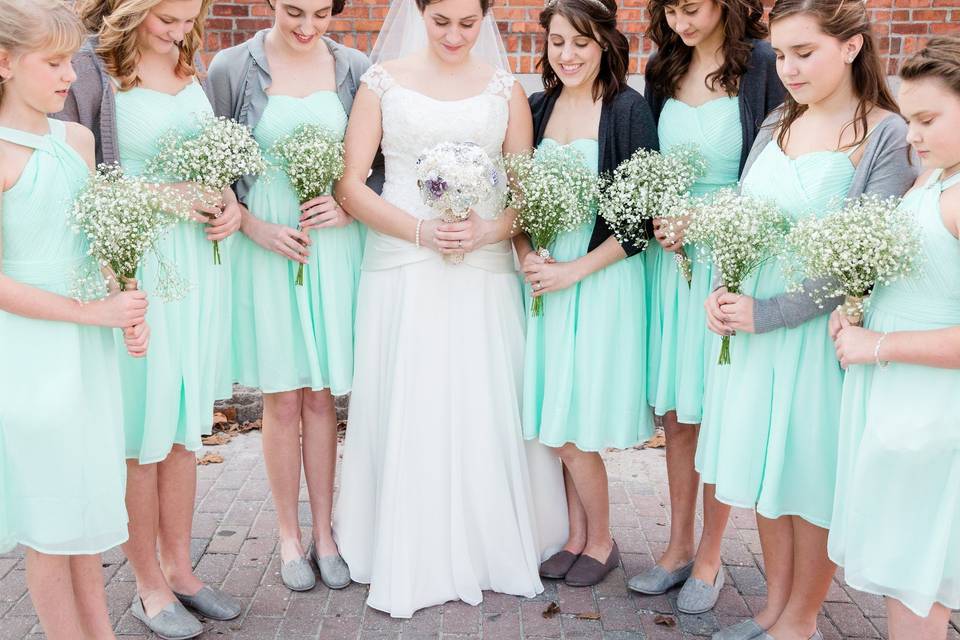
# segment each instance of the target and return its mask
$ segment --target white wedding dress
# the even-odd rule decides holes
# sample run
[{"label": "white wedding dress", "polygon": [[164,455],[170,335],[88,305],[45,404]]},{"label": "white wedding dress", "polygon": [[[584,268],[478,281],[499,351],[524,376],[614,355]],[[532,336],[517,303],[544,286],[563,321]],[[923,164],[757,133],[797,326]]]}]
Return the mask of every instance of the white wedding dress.
[{"label": "white wedding dress", "polygon": [[[397,617],[409,617],[418,609],[456,599],[478,605],[485,590],[532,597],[543,590],[538,574],[539,563],[561,547],[567,537],[567,514],[560,463],[542,444],[523,441],[520,420],[524,342],[524,309],[511,246],[507,241],[467,254],[462,265],[449,264],[437,253],[372,231],[368,231],[357,312],[355,374],[334,524],[337,543],[355,581],[370,584],[368,605]],[[387,166],[383,198],[415,216],[428,219],[437,215],[421,203],[414,166],[421,152],[442,141],[478,143],[494,158],[500,157],[508,120],[508,102],[514,80],[509,73],[497,69],[484,93],[464,100],[439,101],[396,84],[382,67],[374,64],[361,79],[381,98],[383,152]],[[497,197],[475,210],[485,218],[497,216]]]}]

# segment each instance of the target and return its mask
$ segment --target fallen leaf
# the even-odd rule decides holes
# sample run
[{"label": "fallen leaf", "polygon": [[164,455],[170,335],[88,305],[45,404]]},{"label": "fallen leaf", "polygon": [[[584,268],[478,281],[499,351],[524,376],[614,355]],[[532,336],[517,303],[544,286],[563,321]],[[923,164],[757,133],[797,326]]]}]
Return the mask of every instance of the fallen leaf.
[{"label": "fallen leaf", "polygon": [[658,614],[655,616],[654,621],[655,624],[671,628],[675,627],[677,623],[676,619],[672,616]]},{"label": "fallen leaf", "polygon": [[580,613],[576,615],[576,619],[585,620],[600,620],[601,618],[600,614],[595,612],[588,612],[586,613]]},{"label": "fallen leaf", "polygon": [[205,453],[202,457],[197,459],[197,464],[200,465],[216,464],[223,463],[225,459],[221,455],[213,453]]},{"label": "fallen leaf", "polygon": [[218,412],[213,414],[213,426],[220,426],[228,424],[229,422],[228,418],[222,413]]},{"label": "fallen leaf", "polygon": [[664,432],[658,430],[650,439],[641,445],[641,449],[664,448],[666,445]]},{"label": "fallen leaf", "polygon": [[215,446],[227,444],[233,437],[230,433],[221,431],[202,438],[202,444],[208,446]]},{"label": "fallen leaf", "polygon": [[558,604],[552,601],[547,608],[547,609],[542,612],[542,617],[549,619],[554,617],[561,612],[561,610]]},{"label": "fallen leaf", "polygon": [[226,418],[230,422],[236,422],[237,416],[237,411],[236,407],[230,406],[225,406],[220,411]]}]

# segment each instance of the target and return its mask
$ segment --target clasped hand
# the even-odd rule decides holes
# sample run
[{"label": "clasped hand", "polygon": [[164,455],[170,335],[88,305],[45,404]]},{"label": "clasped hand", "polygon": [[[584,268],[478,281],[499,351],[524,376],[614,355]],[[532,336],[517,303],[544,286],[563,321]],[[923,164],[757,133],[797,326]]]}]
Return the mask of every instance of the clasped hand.
[{"label": "clasped hand", "polygon": [[425,220],[421,226],[420,233],[421,245],[437,251],[442,254],[464,254],[475,251],[489,243],[489,235],[491,222],[483,218],[471,209],[467,218],[459,222],[445,222],[439,219]]},{"label": "clasped hand", "polygon": [[754,317],[754,298],[748,295],[731,293],[724,287],[720,287],[707,298],[705,305],[708,328],[713,332],[722,336],[732,336],[738,331],[749,333],[755,333]]},{"label": "clasped hand", "polygon": [[838,307],[831,314],[828,325],[831,338],[833,339],[837,358],[842,368],[846,369],[849,365],[875,363],[877,344],[881,334],[877,332],[852,324],[846,316]]},{"label": "clasped hand", "polygon": [[532,297],[538,297],[549,293],[563,290],[576,284],[582,277],[577,269],[575,262],[559,262],[551,257],[545,258],[535,251],[529,251],[523,259],[521,267],[526,281],[531,285]]}]

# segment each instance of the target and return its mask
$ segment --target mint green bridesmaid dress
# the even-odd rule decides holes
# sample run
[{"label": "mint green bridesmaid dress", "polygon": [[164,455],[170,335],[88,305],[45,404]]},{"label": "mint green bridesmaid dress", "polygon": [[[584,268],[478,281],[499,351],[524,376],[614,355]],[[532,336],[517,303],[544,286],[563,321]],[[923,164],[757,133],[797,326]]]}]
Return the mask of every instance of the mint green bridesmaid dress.
[{"label": "mint green bridesmaid dress", "polygon": [[[36,320],[0,311],[0,540],[0,551],[16,542],[50,555],[97,554],[127,540],[127,517],[124,501],[126,471],[118,372],[113,333],[111,329],[61,322]],[[0,127],[0,139],[35,150],[16,184],[2,195],[2,272],[20,283],[66,296],[82,267],[89,261],[87,241],[74,231],[68,219],[68,209],[90,173],[86,163],[66,141],[66,124],[49,119],[50,134],[42,136]]]},{"label": "mint green bridesmaid dress", "polygon": [[[729,505],[756,509],[760,515],[771,519],[786,515],[799,516],[818,527],[830,527],[836,472],[840,401],[843,378],[827,328],[828,314],[821,315],[795,328],[783,328],[760,334],[739,333],[731,339],[731,365],[711,364],[695,464],[705,483],[716,485],[717,499]],[[793,220],[806,215],[825,215],[832,206],[841,205],[852,183],[855,169],[846,153],[829,151],[808,153],[793,159],[784,154],[774,139],[765,147],[742,182],[743,193],[772,200]],[[781,259],[770,259],[744,281],[741,293],[760,299],[771,298],[787,291]],[[720,338],[713,337],[710,363],[717,362]]]},{"label": "mint green bridesmaid dress", "polygon": [[[120,357],[127,457],[145,464],[163,461],[176,443],[196,452],[202,446],[201,437],[211,431],[213,400],[230,396],[229,350],[231,343],[230,255],[232,238],[220,242],[222,265],[214,265],[211,242],[206,239],[204,224],[184,220],[159,240],[158,247],[164,258],[174,263],[180,275],[190,283],[189,293],[181,300],[165,302],[155,296],[150,298],[147,320],[151,328],[151,343],[147,358],[133,359],[124,352]],[[212,114],[212,108],[199,83],[193,82],[174,95],[142,88],[116,92],[116,111],[120,164],[130,175],[142,175],[147,162],[158,154],[157,140],[170,129],[192,131],[198,128],[198,114]],[[140,287],[149,293],[156,289],[157,263],[148,257],[139,274]]]},{"label": "mint green bridesmaid dress", "polygon": [[[828,547],[831,560],[843,566],[846,581],[858,590],[896,598],[920,616],[927,616],[934,602],[952,609],[960,608],[960,371],[892,362],[883,369],[870,364],[849,366],[844,383],[840,420],[839,459],[833,517]],[[913,214],[922,240],[920,270],[915,276],[875,288],[865,316],[865,327],[877,332],[928,331],[960,326],[960,242],[942,223],[940,200],[942,190],[960,188],[960,174],[943,181],[938,169],[925,184],[907,194],[900,206]]]},{"label": "mint green bridesmaid dress", "polygon": [[[709,368],[708,335],[704,302],[712,290],[713,265],[697,261],[697,247],[687,246],[685,250],[692,263],[692,281],[688,284],[678,271],[674,253],[664,251],[660,244],[653,240],[646,251],[648,330],[648,352],[647,391],[649,404],[658,416],[676,410],[678,422],[695,425],[701,421],[706,372]],[[721,188],[734,186],[738,182],[742,142],[738,97],[716,98],[694,108],[674,98],[665,103],[658,125],[660,148],[664,154],[681,145],[695,145],[706,160],[706,173],[691,187],[690,194],[705,195]]]},{"label": "mint green bridesmaid dress", "polygon": [[[305,266],[303,287],[295,284],[298,263],[261,247],[245,236],[239,234],[233,249],[234,342],[233,357],[236,381],[271,393],[306,388],[314,390],[329,389],[337,396],[350,392],[353,374],[354,321],[364,237],[363,228],[357,221],[344,227],[311,230],[310,262]],[[303,123],[321,125],[342,138],[348,118],[335,91],[320,91],[305,97],[271,96],[253,133],[270,161],[278,162],[268,154],[274,143]],[[247,198],[247,204],[252,214],[265,221],[297,228],[300,202],[286,174],[280,168],[274,168],[254,184]]]},{"label": "mint green bridesmaid dress", "polygon": [[[653,431],[652,416],[642,394],[636,391],[644,388],[646,370],[644,268],[643,256],[638,254],[618,261],[564,290],[546,294],[543,298],[543,315],[530,316],[529,284],[524,283],[527,318],[522,422],[526,439],[536,439],[552,448],[571,443],[582,451],[598,451],[608,448],[627,448],[648,439]],[[557,261],[572,261],[587,254],[595,222],[595,218],[575,230],[562,234],[549,249]],[[569,145],[581,152],[590,168],[597,172],[599,148],[596,139],[577,139]],[[540,145],[540,149],[559,145],[547,137]]]}]

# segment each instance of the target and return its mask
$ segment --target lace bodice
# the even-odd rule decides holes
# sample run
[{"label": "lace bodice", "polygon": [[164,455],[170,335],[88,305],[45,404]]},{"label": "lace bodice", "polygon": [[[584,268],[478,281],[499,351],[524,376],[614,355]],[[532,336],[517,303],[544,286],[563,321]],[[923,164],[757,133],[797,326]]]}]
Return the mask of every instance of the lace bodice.
[{"label": "lace bodice", "polygon": [[[382,123],[382,150],[385,161],[385,181],[382,193],[384,199],[414,216],[425,219],[437,217],[437,213],[422,203],[417,185],[416,162],[423,152],[441,142],[472,142],[481,146],[495,161],[500,158],[509,118],[508,105],[515,79],[508,72],[497,69],[483,93],[464,99],[447,101],[435,99],[401,85],[380,65],[372,65],[360,80],[380,98]],[[417,251],[409,243],[372,232],[368,241],[364,269],[387,268],[431,257],[425,250]],[[491,219],[500,213],[501,194],[496,194],[475,209],[478,215]],[[497,262],[503,262],[504,247],[498,245],[492,248],[498,255]],[[488,253],[484,256],[473,255],[473,262],[492,256]]]}]

